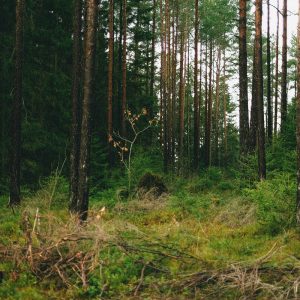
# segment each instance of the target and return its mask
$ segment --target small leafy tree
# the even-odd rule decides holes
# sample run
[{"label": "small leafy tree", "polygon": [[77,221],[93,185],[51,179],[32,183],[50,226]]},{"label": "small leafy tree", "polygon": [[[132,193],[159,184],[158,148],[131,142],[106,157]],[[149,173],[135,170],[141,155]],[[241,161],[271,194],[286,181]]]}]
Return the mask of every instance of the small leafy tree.
[{"label": "small leafy tree", "polygon": [[112,136],[110,141],[113,145],[113,147],[117,149],[120,160],[124,166],[127,172],[128,178],[128,189],[129,195],[131,191],[132,171],[132,160],[133,148],[136,143],[138,138],[151,127],[157,124],[157,120],[155,118],[148,121],[147,125],[146,125],[141,129],[138,128],[138,124],[142,117],[148,116],[148,112],[146,108],[143,108],[139,114],[134,114],[129,110],[125,110],[125,119],[129,124],[131,130],[133,134],[132,137],[127,137],[121,136],[119,132],[114,132],[115,140]]}]

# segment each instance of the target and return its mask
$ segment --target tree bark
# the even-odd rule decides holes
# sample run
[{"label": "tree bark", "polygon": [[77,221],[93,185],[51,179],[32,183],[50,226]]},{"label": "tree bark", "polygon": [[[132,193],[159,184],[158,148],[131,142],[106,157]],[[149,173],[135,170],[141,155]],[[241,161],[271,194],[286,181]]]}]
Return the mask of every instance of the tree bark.
[{"label": "tree bark", "polygon": [[80,151],[79,170],[78,193],[77,211],[81,220],[87,220],[89,199],[88,190],[88,182],[90,147],[90,104],[93,92],[94,70],[95,46],[97,11],[97,0],[87,0],[86,5],[86,17],[84,63],[84,75],[83,98],[82,111],[81,132]]},{"label": "tree bark", "polygon": [[239,3],[240,10],[239,25],[239,76],[240,98],[240,151],[242,155],[248,152],[248,146],[249,124],[248,97],[248,79],[247,68],[248,70],[247,61],[247,0],[240,0]]},{"label": "tree bark", "polygon": [[253,58],[253,64],[252,85],[252,95],[251,112],[251,116],[250,127],[248,143],[249,150],[250,152],[254,152],[256,148],[257,144],[257,128],[258,124],[257,107],[257,89],[256,70],[257,68],[256,63],[256,59],[257,55],[256,51],[256,47],[254,47]]},{"label": "tree bark", "polygon": [[258,173],[260,180],[264,180],[266,177],[266,169],[265,146],[265,141],[264,118],[264,114],[263,91],[263,80],[262,57],[262,0],[256,0],[255,23],[255,48],[256,54],[255,58],[256,72],[255,76],[256,78],[256,85],[257,107],[257,118],[258,122],[257,131],[258,160]]},{"label": "tree bark", "polygon": [[276,49],[275,68],[275,94],[274,113],[274,132],[275,136],[277,135],[278,121],[278,109],[279,85],[279,0],[278,0],[277,5],[277,21],[276,40]]},{"label": "tree bark", "polygon": [[199,101],[198,80],[198,47],[199,25],[199,0],[195,0],[195,45],[194,72],[194,161],[194,168],[197,172],[199,165],[199,159],[200,141],[199,126],[200,128]]},{"label": "tree bark", "polygon": [[213,88],[212,83],[213,63],[213,45],[212,41],[210,41],[209,50],[210,51],[209,58],[209,85],[208,89],[207,110],[206,126],[205,133],[205,163],[206,167],[210,167],[211,165],[211,132],[212,112],[212,96]]},{"label": "tree bark", "polygon": [[270,36],[270,0],[267,0],[267,6],[268,10],[267,15],[268,13],[267,22],[267,114],[268,118],[267,129],[267,134],[269,142],[272,142],[273,128],[273,121],[272,104],[271,83],[271,57]]},{"label": "tree bark", "polygon": [[70,163],[70,211],[76,211],[76,207],[78,199],[77,189],[78,187],[78,179],[79,159],[80,137],[80,84],[81,62],[81,37],[82,15],[82,0],[76,0],[74,3],[73,40],[73,60],[72,83],[72,117],[71,140]]},{"label": "tree bark", "polygon": [[299,3],[298,16],[298,20],[297,41],[297,57],[298,61],[297,66],[297,90],[298,92],[296,100],[296,111],[297,117],[296,115],[297,125],[297,219],[298,225],[300,222],[300,1],[298,1]]},{"label": "tree bark", "polygon": [[184,54],[185,44],[185,27],[183,24],[181,29],[180,46],[180,67],[179,74],[180,72],[179,97],[179,163],[180,167],[179,170],[182,166],[183,159],[183,155],[184,131],[184,125],[185,103],[185,92],[184,71],[184,60],[185,52]]},{"label": "tree bark", "polygon": [[127,0],[122,0],[123,2],[123,31],[122,35],[123,33],[122,62],[122,99],[121,120],[121,132],[123,137],[127,136],[126,135],[126,123],[125,116],[127,101]]},{"label": "tree bark", "polygon": [[287,117],[287,0],[283,0],[283,12],[282,10],[283,18],[283,29],[282,56],[282,69],[281,88],[281,129],[283,129],[285,125]]},{"label": "tree bark", "polygon": [[14,96],[11,115],[11,147],[10,151],[11,157],[10,184],[10,194],[9,205],[19,205],[21,201],[20,194],[20,175],[21,153],[21,127],[22,117],[21,113],[22,101],[22,89],[23,81],[22,83],[23,71],[23,31],[24,23],[23,25],[24,15],[24,0],[16,0],[16,29],[15,52],[15,77]]},{"label": "tree bark", "polygon": [[108,99],[107,122],[108,145],[109,149],[109,165],[112,166],[113,164],[113,150],[112,143],[113,137],[112,139],[113,131],[113,113],[112,109],[113,105],[113,75],[114,53],[114,26],[113,28],[114,22],[114,0],[109,0],[109,35],[108,48],[109,46],[108,55]]},{"label": "tree bark", "polygon": [[152,21],[152,35],[151,54],[151,69],[150,74],[151,72],[150,87],[150,96],[152,97],[154,96],[154,92],[155,74],[155,51],[156,33],[156,0],[153,0],[153,4]]}]

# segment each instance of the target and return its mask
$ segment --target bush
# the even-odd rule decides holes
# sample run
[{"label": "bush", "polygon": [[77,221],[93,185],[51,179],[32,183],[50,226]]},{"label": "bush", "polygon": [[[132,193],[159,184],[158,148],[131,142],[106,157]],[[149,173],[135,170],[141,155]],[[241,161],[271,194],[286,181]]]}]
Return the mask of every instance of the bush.
[{"label": "bush", "polygon": [[296,202],[295,200],[296,182],[289,174],[284,173],[278,174],[271,179],[257,183],[256,188],[252,189],[246,189],[245,193],[248,198],[255,203],[257,208],[256,210],[257,218],[265,231],[273,235],[278,233],[294,225],[295,221]]}]

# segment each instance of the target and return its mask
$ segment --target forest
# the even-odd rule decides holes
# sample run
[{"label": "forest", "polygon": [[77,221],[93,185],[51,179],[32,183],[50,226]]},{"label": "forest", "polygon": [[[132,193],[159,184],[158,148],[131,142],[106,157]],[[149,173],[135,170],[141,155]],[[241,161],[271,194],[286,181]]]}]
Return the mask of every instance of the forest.
[{"label": "forest", "polygon": [[49,299],[262,299],[300,299],[300,4],[298,0],[22,0],[0,1],[0,299],[40,300]]}]

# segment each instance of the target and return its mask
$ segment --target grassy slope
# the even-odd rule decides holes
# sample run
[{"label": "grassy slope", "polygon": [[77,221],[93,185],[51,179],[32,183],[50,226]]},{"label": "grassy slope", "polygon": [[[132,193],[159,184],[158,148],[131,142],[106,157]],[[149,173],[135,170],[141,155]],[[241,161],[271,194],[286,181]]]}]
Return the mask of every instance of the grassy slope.
[{"label": "grassy slope", "polygon": [[[80,282],[74,282],[79,288],[57,288],[57,279],[39,281],[31,273],[27,264],[22,262],[17,268],[10,262],[1,260],[0,269],[4,275],[4,279],[0,286],[0,299],[99,299],[100,293],[103,298],[118,299],[192,299],[239,299],[243,294],[251,298],[251,288],[247,287],[242,291],[242,284],[224,288],[217,285],[204,285],[196,289],[190,289],[180,284],[188,274],[207,271],[221,272],[238,262],[238,268],[255,265],[264,261],[271,267],[284,267],[291,264],[296,267],[299,263],[297,258],[300,251],[300,238],[293,225],[293,194],[294,188],[293,179],[286,175],[276,175],[273,179],[254,187],[243,186],[239,180],[227,179],[219,173],[189,180],[177,179],[169,183],[170,195],[156,199],[148,195],[129,201],[116,200],[115,191],[107,191],[96,195],[91,202],[90,222],[87,227],[95,228],[95,222],[99,222],[99,227],[116,240],[123,241],[139,249],[145,249],[138,252],[129,250],[126,254],[117,247],[108,247],[101,250],[99,256],[104,263],[101,275],[97,270],[90,275],[90,286],[86,289],[80,289]],[[39,207],[41,215],[54,216],[58,227],[68,223],[69,215],[64,207],[67,200],[67,190],[64,181],[55,184],[53,180],[48,182],[41,191],[25,199],[23,206],[14,214],[6,207],[7,199],[1,198],[0,219],[0,249],[11,248],[16,244],[26,244],[22,230],[22,216],[26,210],[33,220],[36,208]],[[255,299],[273,299],[278,291],[274,289],[274,294],[267,288],[260,293],[255,295]],[[143,268],[147,264],[166,269],[168,273],[158,271],[151,267],[146,267],[141,285],[137,290]],[[294,285],[293,275],[288,280],[280,281],[280,285]],[[271,271],[266,282],[276,286]],[[100,209],[106,206],[106,212],[99,219]],[[84,244],[82,250],[93,245]],[[138,296],[133,297],[135,289]],[[41,231],[46,229],[42,224]]]}]

